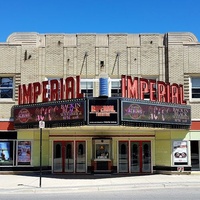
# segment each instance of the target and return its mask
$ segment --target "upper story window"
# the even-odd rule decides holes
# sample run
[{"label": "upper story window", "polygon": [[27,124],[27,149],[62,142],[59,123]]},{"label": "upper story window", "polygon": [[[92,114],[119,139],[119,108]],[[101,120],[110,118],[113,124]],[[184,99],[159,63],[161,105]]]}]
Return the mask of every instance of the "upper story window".
[{"label": "upper story window", "polygon": [[[81,79],[81,93],[84,93],[86,97],[93,97],[93,84],[95,80],[96,79]],[[60,76],[59,78],[57,77],[51,78],[53,77],[49,77],[44,80],[48,81],[47,90],[47,97],[50,98],[50,81],[53,80],[60,80]]]},{"label": "upper story window", "polygon": [[[81,93],[84,93],[86,97],[92,97],[100,95],[98,91],[94,91],[94,84],[99,84],[99,79],[81,79]],[[109,79],[109,96],[114,97],[121,96],[121,88],[120,79]]]},{"label": "upper story window", "polygon": [[200,77],[191,77],[191,94],[190,97],[191,95],[191,100],[200,100]]},{"label": "upper story window", "polygon": [[[97,84],[98,86],[99,82],[99,79],[81,79],[80,81],[81,93],[83,93],[85,97],[91,97],[98,96],[99,94],[98,90],[95,90]],[[121,82],[120,84],[121,79],[109,79],[109,96],[113,97],[117,97],[121,96]],[[48,89],[47,96],[49,98],[50,98],[50,81],[54,79],[61,79],[59,78],[46,78],[45,81],[46,79],[49,83],[47,86],[47,91]]]},{"label": "upper story window", "polygon": [[93,79],[81,79],[81,93],[84,93],[86,97],[93,97],[93,87],[94,89],[93,85],[94,81]]},{"label": "upper story window", "polygon": [[111,97],[117,97],[121,96],[121,85],[120,80],[122,79],[110,79],[111,85]]},{"label": "upper story window", "polygon": [[51,78],[53,77],[49,78],[45,78],[46,81],[48,81],[47,90],[47,95],[46,93],[47,96],[45,97],[50,98],[50,81],[52,80],[56,80],[54,79],[59,80],[61,79],[57,77],[55,78]]},{"label": "upper story window", "polygon": [[0,77],[0,99],[4,99],[8,98],[6,99],[10,98],[9,99],[13,98],[13,77]]},{"label": "upper story window", "polygon": [[[149,93],[145,93],[144,96],[144,100],[150,100],[150,93],[148,92]],[[158,77],[153,77],[155,76],[151,77],[142,77],[145,78],[149,80],[154,80],[158,81]],[[154,88],[157,89],[155,84]],[[156,93],[154,94],[155,96],[156,99]]]}]

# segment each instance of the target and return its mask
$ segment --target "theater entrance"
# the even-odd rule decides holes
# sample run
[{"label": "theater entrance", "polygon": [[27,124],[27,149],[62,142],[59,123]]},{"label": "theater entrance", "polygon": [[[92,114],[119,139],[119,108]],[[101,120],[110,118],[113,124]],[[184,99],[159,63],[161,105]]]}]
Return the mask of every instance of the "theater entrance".
[{"label": "theater entrance", "polygon": [[84,141],[54,141],[53,148],[53,153],[54,151],[53,158],[53,172],[56,173],[85,173],[86,171],[87,166],[86,165],[86,142]]},{"label": "theater entrance", "polygon": [[200,161],[199,163],[200,157],[200,152],[199,154],[200,150],[200,142],[198,141],[192,141],[190,142],[191,150],[191,162],[192,170],[199,170],[200,168]]},{"label": "theater entrance", "polygon": [[110,138],[100,138],[102,139],[97,138],[93,138],[93,157],[91,161],[92,171],[95,173],[111,173],[112,169],[112,139]]},{"label": "theater entrance", "polygon": [[151,142],[149,141],[119,141],[118,146],[118,172],[121,173],[151,173]]}]

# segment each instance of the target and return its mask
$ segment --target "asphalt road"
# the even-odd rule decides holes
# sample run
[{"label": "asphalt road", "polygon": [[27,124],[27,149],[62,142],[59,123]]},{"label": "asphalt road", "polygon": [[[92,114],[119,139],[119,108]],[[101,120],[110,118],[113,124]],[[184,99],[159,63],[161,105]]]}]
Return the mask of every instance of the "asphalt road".
[{"label": "asphalt road", "polygon": [[50,193],[20,194],[0,194],[0,200],[28,200],[26,199],[33,200],[47,200],[45,199],[52,200],[56,200],[54,199],[61,200],[89,200],[87,199],[94,200],[103,200],[101,199],[111,200],[115,199],[116,200],[130,200],[166,200],[172,200],[170,199],[177,200],[199,200],[200,196],[200,187],[178,187],[174,188],[153,188],[149,189],[143,188],[130,190],[130,189],[126,190],[126,188],[125,188],[121,190],[115,190],[99,191],[88,191],[90,190],[84,191],[71,191],[73,192],[68,191],[67,193],[60,193],[54,194]]}]

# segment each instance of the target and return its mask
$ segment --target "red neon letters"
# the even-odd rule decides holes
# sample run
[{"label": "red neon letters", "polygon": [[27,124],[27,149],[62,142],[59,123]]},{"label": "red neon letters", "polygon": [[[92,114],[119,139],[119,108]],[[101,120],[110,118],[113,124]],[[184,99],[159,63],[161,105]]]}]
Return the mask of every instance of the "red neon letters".
[{"label": "red neon letters", "polygon": [[83,95],[80,91],[80,76],[76,76],[76,78],[72,77],[67,77],[65,80],[61,79],[59,80],[55,79],[50,81],[49,89],[49,91],[47,87],[49,83],[48,81],[44,81],[41,83],[37,82],[33,83],[29,83],[27,87],[26,87],[25,83],[24,85],[19,85],[19,89],[18,87],[19,93],[18,104],[26,104],[37,103],[38,101],[43,102],[55,101],[69,99],[77,98],[81,98],[84,96]]},{"label": "red neon letters", "polygon": [[[46,102],[62,100],[77,98],[83,98],[83,94],[80,91],[80,76],[74,77],[68,77],[64,80],[65,79],[56,80],[58,79],[51,80],[49,85],[48,81],[44,81],[41,83],[37,82],[33,83],[29,83],[27,86],[24,84],[19,86],[19,91],[18,104],[26,104],[37,103],[38,101],[42,102]],[[162,82],[164,81],[148,80],[149,79],[135,77],[133,80],[131,76],[121,75],[121,89],[123,98],[132,98],[139,99],[143,100],[145,95],[149,93],[150,101],[156,101],[169,103],[182,104],[187,104],[183,97],[184,96],[183,89],[183,85],[173,83],[173,84]],[[47,87],[49,86],[49,91]]]},{"label": "red neon letters", "polygon": [[136,76],[133,80],[131,76],[122,75],[121,78],[121,83],[122,97],[127,98],[132,98],[139,99],[143,100],[145,94],[149,94],[150,98],[150,101],[156,101],[169,103],[182,104],[186,104],[186,102],[183,97],[183,85],[179,85],[174,83],[171,85],[162,81],[150,80],[142,78],[137,78]]}]

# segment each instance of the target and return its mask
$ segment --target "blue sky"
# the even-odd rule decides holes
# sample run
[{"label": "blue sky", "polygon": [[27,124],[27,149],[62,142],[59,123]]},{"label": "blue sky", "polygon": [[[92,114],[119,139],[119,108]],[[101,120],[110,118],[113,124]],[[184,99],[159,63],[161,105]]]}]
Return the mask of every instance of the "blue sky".
[{"label": "blue sky", "polygon": [[118,0],[0,0],[0,42],[6,42],[7,37],[14,32],[37,32],[41,34],[48,33],[133,33],[156,33],[179,32],[192,32],[200,41],[200,0]]}]

